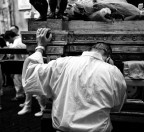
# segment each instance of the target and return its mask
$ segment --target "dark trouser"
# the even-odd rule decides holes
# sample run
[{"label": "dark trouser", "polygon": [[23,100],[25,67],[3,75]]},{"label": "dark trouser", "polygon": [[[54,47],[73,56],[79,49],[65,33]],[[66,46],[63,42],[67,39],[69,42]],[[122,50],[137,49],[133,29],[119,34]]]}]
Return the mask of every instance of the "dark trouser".
[{"label": "dark trouser", "polygon": [[46,0],[30,0],[31,5],[40,13],[41,17],[46,17],[47,15],[48,8],[48,4]]},{"label": "dark trouser", "polygon": [[127,0],[128,3],[132,4],[137,7],[138,7],[139,2],[140,3],[143,3],[144,1],[142,0]]},{"label": "dark trouser", "polygon": [[63,14],[67,6],[68,0],[49,0],[49,3],[51,12],[55,12],[58,5],[59,11],[58,13]]}]

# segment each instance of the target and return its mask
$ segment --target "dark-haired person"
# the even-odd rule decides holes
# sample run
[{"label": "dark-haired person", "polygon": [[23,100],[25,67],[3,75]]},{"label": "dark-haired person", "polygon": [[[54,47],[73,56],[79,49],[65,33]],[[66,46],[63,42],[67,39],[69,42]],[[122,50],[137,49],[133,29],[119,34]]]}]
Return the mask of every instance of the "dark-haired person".
[{"label": "dark-haired person", "polygon": [[[64,15],[64,11],[65,11],[67,6],[68,0],[49,0],[50,9],[50,13],[48,17],[49,18],[55,18],[62,19]],[[56,12],[56,9],[58,9],[58,12]]]},{"label": "dark-haired person", "polygon": [[16,33],[18,36],[19,32],[19,27],[17,25],[13,25],[10,27],[10,31],[12,31]]},{"label": "dark-haired person", "polygon": [[[13,43],[7,48],[22,49],[26,49],[26,45],[23,43],[22,42],[21,37],[14,32],[12,31],[6,31],[4,36],[5,40],[9,42],[9,43]],[[16,100],[22,97],[24,97],[24,91],[22,85],[21,74],[14,74],[13,78],[15,90],[16,91],[16,95],[15,96],[12,100]],[[17,60],[25,60],[26,56],[27,55],[19,54],[14,54],[14,58],[12,59]]]},{"label": "dark-haired person", "polygon": [[52,120],[54,128],[63,132],[109,132],[112,130],[112,126],[110,118],[110,112],[113,111],[119,112],[121,109],[126,99],[126,83],[124,78],[120,70],[116,66],[109,64],[110,60],[111,49],[109,45],[104,43],[97,43],[91,47],[90,51],[85,51],[79,56],[73,56],[61,57],[55,60],[50,61],[46,65],[43,61],[43,52],[45,51],[45,47],[51,41],[52,35],[51,33],[47,39],[46,35],[48,31],[51,29],[43,28],[37,30],[36,37],[37,35],[37,46],[34,53],[25,60],[23,67],[22,78],[22,82],[25,92],[47,97],[53,99],[52,112]]}]

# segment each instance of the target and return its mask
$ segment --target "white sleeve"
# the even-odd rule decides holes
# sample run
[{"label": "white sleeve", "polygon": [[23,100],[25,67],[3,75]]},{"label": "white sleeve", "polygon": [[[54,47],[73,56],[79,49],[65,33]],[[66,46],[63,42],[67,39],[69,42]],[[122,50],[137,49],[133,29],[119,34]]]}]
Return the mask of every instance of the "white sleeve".
[{"label": "white sleeve", "polygon": [[53,65],[54,61],[49,62],[48,64],[44,64],[43,62],[43,58],[41,53],[39,52],[35,52],[35,53],[28,57],[25,61],[23,67],[22,78],[22,82],[24,89],[26,93],[30,93],[38,95],[44,95],[48,97],[49,99],[52,96],[51,89],[49,86],[49,82],[51,78],[52,70]]}]

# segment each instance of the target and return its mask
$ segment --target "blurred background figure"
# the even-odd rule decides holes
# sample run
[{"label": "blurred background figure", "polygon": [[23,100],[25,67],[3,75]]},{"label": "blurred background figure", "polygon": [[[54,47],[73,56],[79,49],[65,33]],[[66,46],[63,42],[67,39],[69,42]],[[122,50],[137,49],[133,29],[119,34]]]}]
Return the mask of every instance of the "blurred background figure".
[{"label": "blurred background figure", "polygon": [[[57,18],[59,19],[63,18],[64,12],[67,6],[68,0],[30,0],[31,5],[39,12],[40,16],[37,20],[42,20],[44,21],[48,18],[53,19]],[[48,13],[48,9],[50,11],[49,15]],[[48,15],[47,17],[47,13]]]},{"label": "blurred background figure", "polygon": [[62,19],[64,15],[64,10],[65,12],[68,2],[68,0],[49,0],[50,12],[50,13],[48,17],[48,18],[52,18],[53,20],[53,18]]},{"label": "blurred background figure", "polygon": [[40,16],[37,20],[43,20],[43,21],[47,19],[48,5],[48,4],[47,0],[31,0],[29,1],[32,6],[39,12]]},{"label": "blurred background figure", "polygon": [[[3,90],[2,86],[4,82],[3,75],[1,68],[1,63],[0,65],[0,110],[2,110],[2,104],[1,97],[3,94]],[[3,37],[3,34],[1,34],[0,37],[0,48],[2,48],[6,46],[6,43]],[[4,54],[0,54],[0,60],[4,60],[3,59],[5,55]]]},{"label": "blurred background figure", "polygon": [[[21,37],[14,32],[12,31],[6,31],[4,36],[6,41],[8,41],[8,42],[13,44],[9,45],[9,48],[20,49],[26,49],[26,45],[22,43]],[[24,97],[24,91],[22,85],[22,83],[21,74],[14,74],[13,76],[13,80],[16,93],[16,96],[11,100],[17,100],[23,97]],[[28,56],[21,54],[14,54],[13,59],[16,60],[26,60],[24,59]]]},{"label": "blurred background figure", "polygon": [[10,31],[12,31],[16,33],[18,36],[19,34],[19,27],[15,25],[13,25],[10,27]]}]

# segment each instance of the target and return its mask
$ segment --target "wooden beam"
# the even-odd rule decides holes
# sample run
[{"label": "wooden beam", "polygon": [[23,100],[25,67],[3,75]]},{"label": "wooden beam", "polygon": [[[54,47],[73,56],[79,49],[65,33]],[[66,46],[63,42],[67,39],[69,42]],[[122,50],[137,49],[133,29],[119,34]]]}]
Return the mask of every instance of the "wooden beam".
[{"label": "wooden beam", "polygon": [[20,49],[6,48],[0,48],[0,54],[28,54],[27,50],[25,49]]}]

